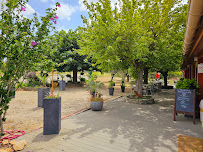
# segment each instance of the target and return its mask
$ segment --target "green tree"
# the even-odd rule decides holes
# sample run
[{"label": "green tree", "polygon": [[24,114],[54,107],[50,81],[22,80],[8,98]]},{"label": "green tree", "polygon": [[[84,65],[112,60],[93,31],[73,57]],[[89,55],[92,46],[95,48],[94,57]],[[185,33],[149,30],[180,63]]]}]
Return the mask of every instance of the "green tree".
[{"label": "green tree", "polygon": [[57,48],[55,50],[50,57],[55,64],[56,66],[57,71],[62,72],[69,71],[73,71],[73,82],[77,82],[77,72],[80,71],[87,70],[92,67],[91,63],[91,59],[85,58],[88,56],[84,55],[80,55],[75,51],[81,48],[80,47],[77,42],[80,37],[80,35],[75,31],[69,30],[69,32],[67,33],[63,30],[59,32],[56,32],[51,39],[53,40],[53,48]]},{"label": "green tree", "polygon": [[167,87],[167,82],[168,72],[180,70],[181,61],[182,57],[182,49],[184,37],[185,30],[186,26],[187,12],[188,8],[188,4],[185,4],[185,5],[175,8],[172,13],[173,22],[171,23],[170,28],[167,29],[159,38],[157,44],[158,52],[156,58],[156,62],[154,65],[155,68],[159,70],[164,77],[164,86]]},{"label": "green tree", "polygon": [[138,11],[141,6],[139,2],[134,0],[130,1],[128,0],[124,0],[120,1],[119,9],[116,5],[114,9],[112,9],[110,4],[110,0],[102,0],[95,4],[88,4],[87,1],[84,1],[85,6],[89,11],[89,18],[90,22],[84,17],[82,17],[85,24],[86,25],[80,29],[84,32],[82,38],[80,42],[82,48],[80,53],[84,53],[92,56],[101,67],[103,69],[107,69],[108,67],[112,69],[122,68],[125,69],[129,68],[134,69],[134,73],[137,73],[137,83],[136,88],[139,94],[142,95],[142,88],[143,66],[147,60],[147,56],[151,54],[148,47],[150,45],[151,39],[150,35],[152,32],[146,30],[142,23],[142,18]]},{"label": "green tree", "polygon": [[[169,0],[165,1],[159,0],[142,0],[138,1],[134,0],[120,0],[118,5],[114,6],[116,7],[111,9],[110,0],[101,0],[95,4],[91,3],[90,5],[86,0],[84,0],[84,4],[88,10],[89,20],[82,16],[83,21],[86,25],[83,27],[81,27],[82,35],[82,39],[80,40],[81,48],[80,53],[85,54],[91,55],[100,65],[102,69],[106,69],[108,66],[112,68],[130,68],[134,77],[137,78],[136,89],[141,96],[142,94],[142,90],[143,68],[145,67],[150,68],[159,56],[162,52],[164,54],[160,48],[161,39],[165,36],[169,34],[171,39],[173,36],[168,30],[173,31],[180,18],[176,18],[179,14],[177,10],[181,10],[182,5],[180,0]],[[164,48],[168,46],[169,42]],[[163,50],[166,51],[167,49]]]},{"label": "green tree", "polygon": [[[0,116],[1,134],[2,137],[3,133],[3,123],[6,119],[6,113],[9,107],[9,103],[11,99],[10,97],[14,95],[12,88],[18,83],[20,83],[20,78],[27,73],[31,71],[35,70],[35,66],[37,62],[40,62],[43,57],[44,51],[42,48],[46,48],[46,43],[45,39],[53,28],[53,22],[57,19],[55,18],[57,8],[52,9],[48,8],[46,11],[46,17],[40,17],[40,20],[35,13],[33,19],[29,19],[20,14],[22,11],[26,11],[25,9],[25,5],[28,0],[26,2],[21,0],[8,0],[3,4],[2,4],[0,17],[0,33],[1,31],[0,40],[0,67],[5,66],[1,69],[0,86]],[[59,3],[56,3],[56,6],[60,6]],[[51,17],[53,20],[51,21]]]}]

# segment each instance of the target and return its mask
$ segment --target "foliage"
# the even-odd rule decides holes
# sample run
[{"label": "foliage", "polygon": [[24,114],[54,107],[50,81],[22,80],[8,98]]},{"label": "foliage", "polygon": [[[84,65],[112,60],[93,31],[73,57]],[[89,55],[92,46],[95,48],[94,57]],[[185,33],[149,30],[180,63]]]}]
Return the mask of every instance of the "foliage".
[{"label": "foliage", "polygon": [[90,99],[90,101],[99,102],[97,101],[101,101],[105,100],[101,97],[104,96],[100,93],[98,92],[94,94],[96,95],[94,97],[93,95]]},{"label": "foliage", "polygon": [[109,81],[108,89],[109,88],[113,88],[115,86],[115,82],[113,81]]},{"label": "foliage", "polygon": [[[83,16],[82,17],[85,26],[80,28],[81,34],[81,38],[79,41],[81,48],[78,52],[92,57],[94,61],[98,64],[103,71],[110,71],[118,69],[123,70],[129,69],[130,67],[134,78],[137,78],[137,81],[138,93],[142,92],[142,70],[144,66],[152,67],[156,69],[158,65],[162,66],[165,68],[158,67],[162,70],[165,69],[169,71],[174,69],[175,65],[179,66],[181,54],[182,44],[185,27],[186,12],[187,5],[183,5],[180,0],[170,0],[166,1],[158,0],[120,0],[118,4],[112,9],[110,0],[101,0],[96,3],[88,3],[87,0],[84,0],[84,4],[88,10],[89,19]],[[160,64],[166,60],[168,61],[165,64]],[[175,63],[170,67],[170,62]]]},{"label": "foliage", "polygon": [[35,78],[32,77],[27,80],[29,80],[28,85],[29,83],[30,87],[36,86],[40,86],[42,84]]},{"label": "foliage", "polygon": [[65,76],[66,75],[61,74],[60,75],[62,79],[62,82],[63,80]]},{"label": "foliage", "polygon": [[[12,1],[14,0],[8,0],[1,6],[0,17],[1,15],[0,22],[0,67],[5,67],[0,70],[2,74],[0,78],[0,114],[1,136],[3,133],[3,121],[7,118],[5,118],[9,103],[11,95],[12,86],[15,86],[19,81],[21,77],[30,71],[34,71],[37,63],[41,61],[45,52],[43,51],[47,51],[46,38],[53,28],[53,23],[56,19],[55,16],[53,21],[50,21],[50,18],[56,15],[55,11],[58,9],[56,8],[53,9],[49,8],[46,11],[46,17],[37,17],[37,14],[35,13],[32,19],[27,18],[22,15],[21,14],[28,1],[18,0]],[[60,4],[56,3],[56,7]]]},{"label": "foliage", "polygon": [[46,75],[42,76],[38,75],[37,77],[39,78],[41,82],[43,87],[46,87],[46,82],[48,78]]},{"label": "foliage", "polygon": [[77,31],[68,30],[70,31],[67,33],[63,30],[59,32],[55,32],[55,33],[51,38],[50,36],[50,41],[52,41],[52,48],[56,48],[55,49],[49,56],[55,64],[55,68],[60,72],[70,71],[74,71],[73,74],[73,79],[76,83],[77,79],[77,71],[80,71],[87,70],[91,67],[92,67],[91,63],[91,59],[85,58],[88,56],[84,55],[79,55],[76,50],[80,49],[80,47],[77,42],[80,37],[80,36]]},{"label": "foliage", "polygon": [[183,78],[181,80],[177,82],[176,88],[179,89],[198,89],[199,87],[199,86],[196,80],[195,79],[191,79]]},{"label": "foliage", "polygon": [[125,83],[123,79],[121,82],[121,86],[125,86]]},{"label": "foliage", "polygon": [[99,81],[96,81],[97,77],[98,76],[92,76],[87,80],[85,81],[86,83],[84,87],[87,87],[85,88],[91,92],[89,93],[91,93],[95,92],[96,96],[98,94],[99,96],[100,92],[99,94],[99,89],[100,89],[105,85]]},{"label": "foliage", "polygon": [[[180,69],[180,67],[182,56],[182,47],[186,25],[187,14],[188,10],[188,4],[184,4],[180,2],[182,1],[176,0],[170,0],[166,2],[162,3],[162,2],[158,0],[154,3],[148,4],[150,5],[143,8],[144,12],[142,13],[147,14],[143,16],[143,17],[145,21],[146,28],[147,28],[152,31],[152,33],[151,37],[153,38],[153,42],[151,43],[149,47],[153,53],[150,57],[149,55],[148,61],[146,65],[146,67],[151,68],[151,70],[156,71],[158,70],[164,77],[164,85],[167,86],[167,82],[168,72],[171,71],[176,71]],[[162,15],[159,17],[156,17],[160,15],[158,13],[161,9]],[[153,14],[155,13],[156,15]]]},{"label": "foliage", "polygon": [[59,98],[59,93],[56,95],[52,94],[54,95],[51,94],[45,97],[47,99],[54,99]]},{"label": "foliage", "polygon": [[87,80],[84,78],[80,78],[80,82],[85,82]]},{"label": "foliage", "polygon": [[173,71],[169,72],[168,73],[168,79],[176,77],[181,78],[183,74],[181,74],[183,73],[178,71],[172,72]]}]

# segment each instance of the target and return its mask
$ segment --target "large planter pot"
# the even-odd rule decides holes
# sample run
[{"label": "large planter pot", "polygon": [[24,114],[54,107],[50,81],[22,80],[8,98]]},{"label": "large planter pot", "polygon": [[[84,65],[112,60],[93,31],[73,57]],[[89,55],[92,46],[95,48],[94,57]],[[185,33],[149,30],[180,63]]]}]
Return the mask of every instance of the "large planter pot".
[{"label": "large planter pot", "polygon": [[101,111],[103,107],[103,101],[91,101],[90,106],[90,108],[94,111]]},{"label": "large planter pot", "polygon": [[59,134],[61,127],[61,97],[57,98],[51,99],[44,99],[44,114],[43,129],[43,133],[44,135],[55,134]]},{"label": "large planter pot", "polygon": [[49,88],[38,88],[38,107],[43,107],[43,99],[47,96],[49,95]]},{"label": "large planter pot", "polygon": [[64,81],[60,81],[59,84],[59,89],[60,91],[65,90],[66,82]]},{"label": "large planter pot", "polygon": [[121,91],[124,92],[125,92],[125,86],[121,86]]},{"label": "large planter pot", "polygon": [[113,95],[114,91],[114,88],[109,88],[109,95]]}]

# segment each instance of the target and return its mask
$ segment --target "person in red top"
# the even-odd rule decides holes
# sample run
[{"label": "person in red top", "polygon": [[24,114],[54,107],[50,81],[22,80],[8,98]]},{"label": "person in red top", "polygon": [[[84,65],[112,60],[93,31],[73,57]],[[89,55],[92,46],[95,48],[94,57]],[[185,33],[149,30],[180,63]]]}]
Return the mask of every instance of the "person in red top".
[{"label": "person in red top", "polygon": [[156,73],[156,77],[158,81],[160,78],[160,73]]}]

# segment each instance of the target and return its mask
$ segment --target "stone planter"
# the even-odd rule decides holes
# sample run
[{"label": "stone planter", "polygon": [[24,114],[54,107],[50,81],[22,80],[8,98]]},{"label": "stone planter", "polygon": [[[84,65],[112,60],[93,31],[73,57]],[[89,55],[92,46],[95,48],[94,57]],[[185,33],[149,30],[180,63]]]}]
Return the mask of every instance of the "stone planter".
[{"label": "stone planter", "polygon": [[47,96],[49,95],[49,88],[38,88],[38,107],[43,107],[43,99]]},{"label": "stone planter", "polygon": [[59,84],[59,89],[60,91],[65,90],[66,84],[66,82],[64,81],[60,81]]},{"label": "stone planter", "polygon": [[91,101],[90,106],[90,108],[94,111],[101,111],[103,108],[103,101]]},{"label": "stone planter", "polygon": [[121,91],[124,92],[125,92],[125,86],[121,86]]},{"label": "stone planter", "polygon": [[113,97],[114,89],[115,88],[109,88],[109,95],[112,95]]},{"label": "stone planter", "polygon": [[43,134],[46,135],[55,134],[59,134],[61,127],[61,97],[57,98],[51,99],[46,99],[45,97],[44,102],[44,113],[43,130]]},{"label": "stone planter", "polygon": [[153,98],[151,97],[153,96],[144,96],[141,98],[137,98],[136,95],[128,95],[126,99],[126,102],[132,103],[143,104],[154,104],[155,102]]}]

